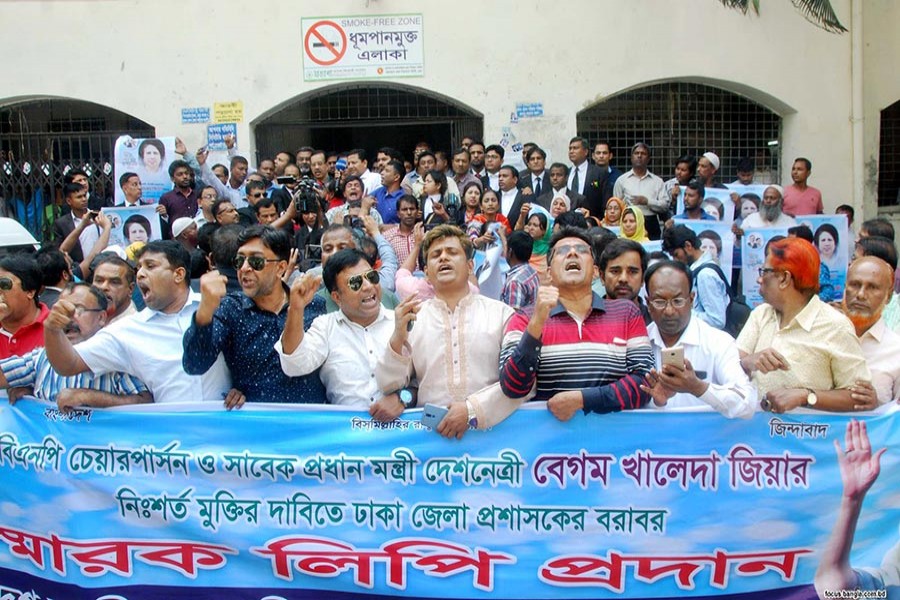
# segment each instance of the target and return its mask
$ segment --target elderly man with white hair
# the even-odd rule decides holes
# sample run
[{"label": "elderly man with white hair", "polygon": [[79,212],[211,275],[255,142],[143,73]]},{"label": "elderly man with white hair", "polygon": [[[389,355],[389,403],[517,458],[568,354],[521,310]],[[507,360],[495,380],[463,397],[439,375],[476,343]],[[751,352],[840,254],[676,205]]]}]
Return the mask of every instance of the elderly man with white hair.
[{"label": "elderly man with white hair", "polygon": [[753,213],[744,219],[742,225],[743,230],[758,228],[773,227],[786,228],[796,226],[797,224],[794,218],[788,215],[783,212],[783,190],[781,186],[773,184],[767,187],[764,192],[762,202],[757,213]]}]

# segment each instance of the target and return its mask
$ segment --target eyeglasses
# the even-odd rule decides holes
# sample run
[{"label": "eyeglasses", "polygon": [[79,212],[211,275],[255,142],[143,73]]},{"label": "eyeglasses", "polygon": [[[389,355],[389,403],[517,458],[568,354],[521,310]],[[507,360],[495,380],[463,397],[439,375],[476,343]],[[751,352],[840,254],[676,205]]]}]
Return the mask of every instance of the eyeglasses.
[{"label": "eyeglasses", "polygon": [[648,302],[650,305],[657,310],[663,311],[670,305],[676,309],[683,309],[688,305],[689,299],[681,297],[677,297],[668,300],[660,299],[654,299]]},{"label": "eyeglasses", "polygon": [[104,309],[98,308],[89,308],[82,305],[74,305],[74,316],[78,317],[82,316],[85,312],[105,312]]},{"label": "eyeglasses", "polygon": [[7,291],[11,290],[14,286],[13,280],[7,277],[0,277],[0,290]]},{"label": "eyeglasses", "polygon": [[768,273],[774,273],[778,272],[778,270],[773,268],[767,267],[761,267],[758,269],[758,273],[759,277],[763,277]]},{"label": "eyeglasses", "polygon": [[250,195],[250,197],[255,198],[261,198],[265,196],[265,193],[261,192],[259,193],[255,193]]},{"label": "eyeglasses", "polygon": [[587,255],[591,254],[591,247],[586,244],[564,244],[553,247],[554,254],[564,256],[574,250],[575,253],[581,255]]},{"label": "eyeglasses", "polygon": [[377,285],[380,281],[380,276],[378,272],[374,270],[370,270],[364,273],[351,276],[347,279],[347,284],[350,290],[355,292],[362,288],[364,278],[373,285]]},{"label": "eyeglasses", "polygon": [[240,270],[246,261],[252,269],[256,271],[260,271],[263,270],[268,262],[279,262],[281,259],[267,259],[261,256],[252,256],[236,255],[233,262],[235,269]]}]

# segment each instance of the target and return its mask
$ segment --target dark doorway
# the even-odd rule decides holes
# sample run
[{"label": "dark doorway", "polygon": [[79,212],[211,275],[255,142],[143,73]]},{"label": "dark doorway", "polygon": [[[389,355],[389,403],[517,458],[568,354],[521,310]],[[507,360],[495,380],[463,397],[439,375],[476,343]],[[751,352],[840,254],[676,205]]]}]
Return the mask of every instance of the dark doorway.
[{"label": "dark doorway", "polygon": [[378,147],[391,146],[410,158],[414,147],[420,141],[426,141],[436,149],[451,150],[467,135],[480,138],[483,130],[483,118],[481,114],[451,99],[420,89],[396,84],[370,83],[356,83],[333,86],[307,94],[263,119],[254,127],[259,157],[270,156],[282,149],[293,151],[306,145],[327,150],[346,150],[363,147],[373,157]]}]

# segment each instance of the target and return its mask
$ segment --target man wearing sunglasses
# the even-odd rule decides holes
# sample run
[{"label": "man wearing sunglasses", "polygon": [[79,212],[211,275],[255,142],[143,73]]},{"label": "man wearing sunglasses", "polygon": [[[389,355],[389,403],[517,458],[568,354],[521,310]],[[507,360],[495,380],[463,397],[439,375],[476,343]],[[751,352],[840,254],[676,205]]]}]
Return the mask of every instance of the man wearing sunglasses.
[{"label": "man wearing sunglasses", "polygon": [[[231,374],[233,386],[243,394],[248,402],[325,403],[325,392],[316,369],[301,377],[290,377],[282,371],[275,345],[285,327],[290,303],[289,291],[282,281],[290,255],[290,238],[284,231],[265,226],[257,225],[242,230],[238,239],[239,248],[233,262],[242,292],[227,293],[227,278],[218,271],[211,271],[200,277],[201,301],[190,327],[184,334],[183,368],[189,374],[202,374],[212,367],[221,353]],[[324,313],[324,302],[316,297],[306,309],[297,327],[308,328],[316,316]],[[228,409],[240,408],[242,401],[226,405]]]},{"label": "man wearing sunglasses", "polygon": [[551,284],[540,287],[534,312],[530,318],[520,313],[513,317],[506,329],[501,357],[500,385],[504,393],[511,398],[527,398],[536,384],[535,400],[547,401],[547,408],[561,421],[568,421],[577,411],[603,413],[642,408],[649,400],[649,395],[639,388],[653,365],[652,351],[640,309],[630,300],[605,300],[592,293],[591,284],[598,271],[590,235],[583,229],[564,227],[551,237],[548,256]]},{"label": "man wearing sunglasses", "polygon": [[[645,280],[649,312],[653,322],[648,327],[648,333],[653,346],[655,366],[647,377],[647,384],[641,388],[654,399],[650,406],[661,409],[694,406],[709,406],[729,418],[751,418],[758,405],[756,390],[741,367],[738,350],[733,338],[692,315],[693,291],[691,273],[687,266],[677,261],[661,261],[648,269]],[[682,347],[684,359],[680,365],[663,363],[662,353],[666,348]]]},{"label": "man wearing sunglasses", "polygon": [[[229,392],[229,378],[224,363],[220,360],[202,377],[189,376],[181,367],[183,332],[188,328],[199,303],[199,297],[189,290],[190,255],[179,243],[169,240],[147,242],[138,255],[137,283],[147,307],[135,315],[102,329],[89,339],[73,344],[60,326],[45,327],[45,343],[47,356],[52,366],[60,375],[70,376],[89,371],[98,374],[117,372],[128,373],[143,381],[152,394],[156,403],[182,402],[192,400],[213,401],[228,400],[238,392]],[[57,302],[53,310],[61,312],[60,317],[73,317],[76,311],[74,304]]]},{"label": "man wearing sunglasses", "polygon": [[16,355],[23,355],[38,347],[43,346],[43,324],[49,312],[46,306],[40,303],[38,295],[42,284],[42,276],[39,265],[31,256],[23,254],[12,254],[0,259],[0,335],[0,359]]},{"label": "man wearing sunglasses", "polygon": [[306,276],[295,281],[291,288],[291,300],[283,335],[275,345],[284,372],[291,377],[306,376],[321,368],[320,377],[325,386],[329,403],[368,411],[379,420],[388,421],[395,419],[412,401],[412,391],[383,395],[379,388],[375,376],[378,359],[388,344],[394,329],[394,315],[381,305],[380,277],[364,253],[354,248],[347,248],[332,255],[323,270],[324,285],[340,310],[317,317],[305,333],[303,325],[307,304],[316,297],[318,277]]},{"label": "man wearing sunglasses", "polygon": [[[41,400],[57,403],[61,410],[66,411],[76,406],[107,407],[152,402],[152,397],[144,384],[133,376],[123,373],[109,373],[98,375],[87,372],[68,377],[61,376],[52,369],[44,348],[37,348],[22,356],[16,356],[0,361],[0,387],[9,388],[9,396],[11,405],[25,394],[32,395]],[[46,322],[47,328],[61,328],[73,345],[90,338],[107,325],[108,300],[98,289],[84,283],[70,283],[59,295],[60,308],[51,311]]]}]

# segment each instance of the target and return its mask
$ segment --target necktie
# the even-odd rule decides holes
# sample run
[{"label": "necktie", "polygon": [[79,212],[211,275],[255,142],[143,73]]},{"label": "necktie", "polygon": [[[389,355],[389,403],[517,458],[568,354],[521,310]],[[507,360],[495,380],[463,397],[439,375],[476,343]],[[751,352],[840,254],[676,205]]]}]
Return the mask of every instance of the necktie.
[{"label": "necktie", "polygon": [[579,190],[579,175],[578,168],[574,166],[575,170],[575,173],[572,182],[572,186],[571,190],[576,193],[580,193]]},{"label": "necktie", "polygon": [[541,178],[538,176],[535,177],[534,193],[535,197],[539,197],[541,193]]}]

